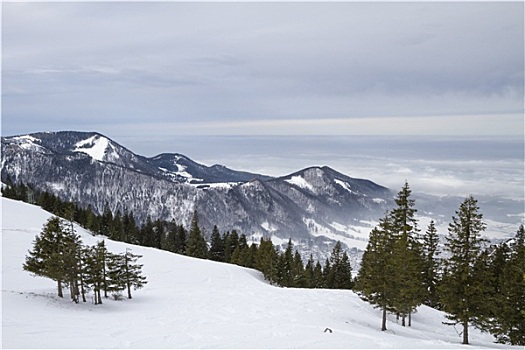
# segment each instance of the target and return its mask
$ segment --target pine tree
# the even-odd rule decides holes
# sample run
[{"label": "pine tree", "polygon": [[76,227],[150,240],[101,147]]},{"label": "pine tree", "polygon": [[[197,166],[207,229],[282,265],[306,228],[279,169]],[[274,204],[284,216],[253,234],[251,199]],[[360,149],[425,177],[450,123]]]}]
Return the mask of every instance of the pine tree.
[{"label": "pine tree", "polygon": [[175,244],[174,243],[175,248],[175,252],[181,254],[186,254],[187,234],[187,232],[183,225],[179,225],[177,229],[177,234]]},{"label": "pine tree", "polygon": [[314,272],[315,262],[311,253],[310,256],[305,267],[303,277],[304,275],[304,284],[306,288],[315,288],[314,283]]},{"label": "pine tree", "polygon": [[239,236],[236,230],[234,230],[230,233],[226,233],[224,237],[224,261],[228,263],[232,263],[232,256],[235,250],[239,244]]},{"label": "pine tree", "polygon": [[153,236],[154,238],[153,243],[155,248],[162,249],[162,246],[163,238],[165,235],[164,223],[159,219],[157,219],[154,224],[153,231]]},{"label": "pine tree", "polygon": [[287,287],[293,287],[294,285],[293,267],[294,263],[293,250],[293,244],[290,238],[285,251],[282,255],[283,257],[281,265],[282,270],[282,280],[281,285]]},{"label": "pine tree", "polygon": [[263,273],[264,278],[272,283],[272,284],[276,282],[277,259],[278,259],[276,250],[271,240],[261,237],[259,247],[257,254],[256,263],[256,268]]},{"label": "pine tree", "polygon": [[320,262],[318,261],[317,261],[314,268],[313,272],[313,276],[311,286],[311,288],[323,288],[323,287],[325,283],[324,279],[322,266]]},{"label": "pine tree", "polygon": [[513,242],[510,246],[509,256],[503,268],[500,281],[500,289],[496,294],[496,301],[494,311],[494,319],[490,330],[495,336],[498,342],[524,346],[525,344],[525,240],[525,230],[523,225],[520,225]]},{"label": "pine tree", "polygon": [[423,238],[423,258],[424,262],[423,277],[424,284],[427,292],[425,298],[424,303],[429,306],[435,308],[439,308],[439,297],[437,291],[439,280],[439,275],[440,265],[437,257],[440,253],[438,249],[439,239],[434,221],[432,219],[429,224],[426,232]]},{"label": "pine tree", "polygon": [[411,326],[411,314],[414,309],[421,304],[425,295],[424,289],[423,278],[421,272],[424,264],[418,235],[417,221],[414,216],[417,211],[414,207],[415,201],[410,198],[411,191],[407,182],[405,184],[395,199],[397,206],[391,211],[392,221],[391,231],[394,241],[392,247],[392,258],[391,262],[393,271],[391,278],[391,282],[394,287],[393,301],[395,310],[402,318],[402,325],[405,326],[405,317],[409,317],[409,326]]},{"label": "pine tree", "polygon": [[481,252],[484,240],[479,237],[486,226],[482,219],[482,215],[479,211],[477,201],[472,195],[464,200],[456,214],[452,218],[453,222],[449,226],[449,234],[446,240],[445,249],[450,256],[444,262],[445,269],[442,283],[440,287],[441,301],[443,305],[443,310],[448,313],[447,317],[463,325],[463,344],[469,344],[468,329],[469,322],[476,322],[478,315],[471,309],[479,302],[479,298],[483,298],[483,286],[475,285],[474,265]]},{"label": "pine tree", "polygon": [[102,304],[101,292],[104,288],[106,278],[105,273],[105,247],[100,242],[94,246],[89,248],[86,253],[85,258],[85,278],[84,283],[88,286],[93,290],[94,294],[94,305]]},{"label": "pine tree", "polygon": [[168,227],[168,231],[166,235],[164,244],[163,245],[163,249],[164,249],[171,252],[177,252],[176,250],[177,234],[177,225],[174,219],[169,223]]},{"label": "pine tree", "polygon": [[151,247],[156,247],[156,237],[154,227],[154,225],[150,216],[148,215],[145,223],[141,230],[141,240],[140,242],[142,246]]},{"label": "pine tree", "polygon": [[143,265],[136,263],[138,259],[142,257],[141,255],[132,254],[131,250],[127,249],[121,260],[121,264],[122,264],[120,268],[123,272],[122,277],[122,283],[126,286],[128,295],[128,299],[132,299],[131,290],[133,286],[134,290],[142,288],[147,282],[146,277],[142,275],[142,269]]},{"label": "pine tree", "polygon": [[327,285],[327,288],[336,289],[351,289],[352,285],[351,268],[349,260],[348,255],[343,251],[341,242],[337,241],[331,253],[329,260],[329,273]]},{"label": "pine tree", "polygon": [[103,215],[102,214],[100,229],[99,234],[108,236],[109,237],[113,237],[114,233],[112,232],[112,228],[113,216],[108,202],[106,202],[104,206]]},{"label": "pine tree", "polygon": [[44,226],[40,236],[36,236],[34,241],[33,248],[26,257],[23,269],[35,275],[49,278],[57,282],[58,296],[63,298],[62,284],[71,284],[72,290],[72,297],[76,296],[75,283],[76,279],[77,251],[80,247],[80,240],[73,230],[64,228],[64,223],[59,217],[51,217]]},{"label": "pine tree", "polygon": [[292,274],[292,280],[293,278],[292,286],[296,287],[297,288],[302,288],[306,287],[306,285],[304,275],[304,265],[300,254],[296,249],[293,257]]},{"label": "pine tree", "polygon": [[224,242],[222,237],[220,234],[218,229],[216,225],[213,228],[211,236],[210,257],[211,260],[218,261],[224,261]]},{"label": "pine tree", "polygon": [[198,215],[197,211],[194,211],[187,243],[186,250],[186,254],[189,256],[203,259],[207,259],[207,244],[204,237],[201,232],[198,221]]},{"label": "pine tree", "polygon": [[386,316],[393,303],[393,287],[391,282],[392,274],[391,260],[392,258],[392,242],[390,238],[391,228],[391,217],[387,214],[385,218],[381,219],[379,225],[373,229],[370,234],[368,243],[362,258],[361,267],[358,273],[356,287],[363,299],[376,306],[382,309],[382,320],[381,331],[387,330],[386,323]]}]

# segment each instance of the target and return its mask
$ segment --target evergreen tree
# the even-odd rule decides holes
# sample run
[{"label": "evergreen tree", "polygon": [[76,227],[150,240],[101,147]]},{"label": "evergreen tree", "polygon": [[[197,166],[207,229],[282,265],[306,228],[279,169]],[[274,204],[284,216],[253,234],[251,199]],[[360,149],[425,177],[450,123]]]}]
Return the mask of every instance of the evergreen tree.
[{"label": "evergreen tree", "polygon": [[198,215],[197,211],[194,211],[188,238],[186,249],[186,254],[189,256],[203,259],[207,259],[207,244],[199,226],[198,221]]},{"label": "evergreen tree", "polygon": [[136,290],[142,288],[147,282],[146,277],[142,275],[142,269],[143,265],[136,263],[138,259],[142,257],[141,255],[132,254],[130,249],[126,249],[125,253],[120,261],[121,264],[120,269],[122,272],[122,276],[121,276],[123,284],[127,289],[128,299],[132,299],[131,290],[131,286]]},{"label": "evergreen tree", "polygon": [[176,240],[174,245],[175,247],[175,252],[181,254],[186,254],[187,235],[187,231],[182,224],[178,226]]},{"label": "evergreen tree", "polygon": [[112,236],[110,238],[114,240],[121,241],[125,240],[124,239],[124,227],[122,219],[122,215],[120,210],[117,210],[117,211],[112,221],[111,226],[111,232]]},{"label": "evergreen tree", "polygon": [[392,261],[392,242],[390,238],[391,227],[392,225],[390,216],[388,215],[381,219],[379,225],[372,230],[369,236],[369,241],[362,258],[361,267],[358,273],[356,285],[356,289],[360,292],[364,300],[382,309],[382,320],[381,331],[387,330],[386,323],[386,316],[393,303],[393,286],[391,282],[392,274],[391,259]]},{"label": "evergreen tree", "polygon": [[141,232],[141,240],[140,242],[142,246],[151,247],[156,247],[156,236],[154,228],[154,225],[150,216],[148,214],[145,225],[142,227]]},{"label": "evergreen tree", "polygon": [[273,284],[277,281],[277,262],[278,256],[274,246],[271,239],[265,239],[261,237],[258,251],[256,261],[257,261],[256,266],[257,269],[262,272],[265,279],[269,281]]},{"label": "evergreen tree", "polygon": [[495,336],[498,342],[524,346],[525,344],[525,230],[523,225],[520,225],[513,242],[510,246],[509,256],[503,268],[500,281],[500,290],[495,294],[496,300],[494,311],[494,319],[490,330]]},{"label": "evergreen tree", "polygon": [[105,273],[105,247],[100,242],[94,246],[89,248],[86,253],[85,258],[85,274],[86,278],[84,280],[85,284],[93,290],[94,294],[94,305],[102,304],[101,292],[104,288],[106,278]]},{"label": "evergreen tree", "polygon": [[165,235],[164,223],[159,219],[157,219],[154,224],[153,230],[154,236],[153,234],[154,239],[153,243],[155,248],[162,249],[162,246],[163,238]]},{"label": "evergreen tree", "polygon": [[479,211],[477,201],[473,196],[469,196],[461,204],[459,209],[452,218],[453,222],[449,226],[449,234],[446,240],[445,249],[450,256],[444,262],[445,269],[442,283],[440,287],[441,301],[448,318],[455,321],[463,326],[463,344],[468,344],[468,327],[470,321],[476,324],[479,316],[473,309],[479,303],[479,299],[484,297],[483,287],[475,284],[474,264],[480,254],[484,240],[479,237],[486,226],[482,219],[482,215]]},{"label": "evergreen tree", "polygon": [[128,243],[132,243],[134,244],[139,243],[139,241],[137,233],[138,232],[137,227],[134,216],[133,217],[133,212],[128,213],[127,209],[125,209],[123,217],[123,241]]},{"label": "evergreen tree", "polygon": [[294,287],[301,288],[305,288],[306,286],[304,275],[304,265],[300,254],[296,249],[293,257],[292,274],[293,281],[292,284]]},{"label": "evergreen tree", "polygon": [[171,252],[177,252],[177,246],[176,248],[177,238],[177,234],[178,227],[174,219],[169,223],[168,228],[168,232],[166,236],[166,239],[163,245],[163,249],[164,249]]},{"label": "evergreen tree", "polygon": [[426,296],[424,302],[427,305],[434,308],[439,308],[439,297],[437,291],[439,280],[439,275],[440,265],[437,257],[440,253],[438,250],[439,238],[435,224],[432,219],[429,224],[426,232],[423,238],[423,256],[424,262],[423,279],[426,290]]},{"label": "evergreen tree", "polygon": [[395,199],[397,206],[391,211],[392,221],[391,231],[393,240],[391,267],[393,270],[390,283],[394,286],[393,302],[395,310],[402,318],[402,325],[405,326],[405,317],[409,316],[409,327],[411,324],[411,314],[414,309],[423,302],[425,294],[424,290],[423,277],[421,273],[424,264],[418,235],[417,221],[414,216],[417,211],[414,207],[415,201],[410,198],[411,191],[407,182],[405,184]]},{"label": "evergreen tree", "polygon": [[281,265],[280,264],[282,275],[282,280],[281,285],[286,287],[290,287],[294,286],[293,281],[294,283],[293,268],[294,263],[293,252],[293,244],[290,238],[285,251],[282,255],[283,257]]},{"label": "evergreen tree", "polygon": [[57,282],[58,296],[63,298],[62,284],[71,284],[72,290],[72,298],[77,294],[74,288],[76,279],[77,251],[80,247],[80,239],[73,231],[64,227],[64,223],[59,217],[51,217],[45,224],[40,235],[35,237],[33,248],[26,257],[23,269],[35,275],[49,278]]},{"label": "evergreen tree", "polygon": [[248,255],[246,267],[251,268],[256,268],[257,262],[258,249],[259,249],[257,244],[253,243],[252,243],[249,248],[248,251]]},{"label": "evergreen tree", "polygon": [[98,233],[102,235],[105,235],[109,237],[113,237],[114,233],[112,232],[112,228],[113,216],[108,202],[106,202],[104,206],[102,218],[101,216],[101,222],[100,229]]},{"label": "evergreen tree", "polygon": [[232,257],[235,250],[238,247],[239,243],[239,236],[236,230],[234,230],[230,233],[227,233],[224,238],[224,246],[225,244],[224,251],[224,261],[228,263],[232,263]]},{"label": "evergreen tree", "polygon": [[314,268],[313,273],[311,288],[323,288],[325,284],[322,266],[320,262],[318,261],[317,261]]},{"label": "evergreen tree", "polygon": [[314,272],[315,262],[311,253],[310,256],[305,267],[303,275],[304,277],[304,284],[306,288],[315,288],[314,283]]},{"label": "evergreen tree", "polygon": [[332,251],[329,259],[329,263],[330,269],[328,278],[327,287],[333,289],[351,289],[352,285],[351,267],[349,260],[348,255],[343,251],[341,242],[337,241]]},{"label": "evergreen tree", "polygon": [[218,261],[224,261],[224,242],[222,237],[216,225],[213,228],[211,236],[210,257],[211,260]]}]

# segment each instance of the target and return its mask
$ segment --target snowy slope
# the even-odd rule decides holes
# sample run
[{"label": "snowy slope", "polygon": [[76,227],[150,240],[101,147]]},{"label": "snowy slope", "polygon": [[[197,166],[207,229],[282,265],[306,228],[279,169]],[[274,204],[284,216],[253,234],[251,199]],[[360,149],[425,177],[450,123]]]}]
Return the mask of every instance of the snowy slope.
[{"label": "snowy slope", "polygon": [[[452,327],[441,325],[445,319],[442,313],[423,306],[414,316],[412,328],[403,328],[390,316],[387,332],[380,332],[380,312],[360,300],[353,292],[332,290],[308,290],[277,288],[266,283],[258,272],[236,266],[195,259],[156,250],[107,240],[108,250],[123,253],[128,246],[136,253],[143,254],[144,273],[149,281],[145,288],[135,292],[133,299],[120,301],[104,300],[104,304],[96,306],[90,303],[72,304],[66,295],[63,301],[55,296],[55,283],[50,280],[30,276],[21,269],[25,255],[50,214],[34,206],[2,198],[2,243],[3,247],[2,286],[2,347],[7,348],[442,348],[459,348],[461,340]],[[477,348],[504,348],[493,343],[490,335],[471,330],[471,343]],[[93,244],[98,240],[80,227],[76,227],[85,244]],[[328,326],[334,333],[323,332]]]}]

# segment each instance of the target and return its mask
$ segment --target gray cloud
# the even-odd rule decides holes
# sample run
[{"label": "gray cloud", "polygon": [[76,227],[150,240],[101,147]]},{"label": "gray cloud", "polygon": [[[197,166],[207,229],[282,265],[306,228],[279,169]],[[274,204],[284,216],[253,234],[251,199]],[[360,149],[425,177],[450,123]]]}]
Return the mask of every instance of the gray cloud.
[{"label": "gray cloud", "polygon": [[[523,113],[523,3],[158,3],[5,3],[3,7],[3,131],[9,134],[23,132],[28,127],[47,129],[51,118],[59,128],[95,127],[103,120],[109,127],[114,119],[123,129],[137,122],[170,123],[247,120],[315,119],[409,116],[517,114]],[[499,125],[499,133],[516,133],[515,126]],[[392,128],[391,133],[402,132],[402,124]]]}]

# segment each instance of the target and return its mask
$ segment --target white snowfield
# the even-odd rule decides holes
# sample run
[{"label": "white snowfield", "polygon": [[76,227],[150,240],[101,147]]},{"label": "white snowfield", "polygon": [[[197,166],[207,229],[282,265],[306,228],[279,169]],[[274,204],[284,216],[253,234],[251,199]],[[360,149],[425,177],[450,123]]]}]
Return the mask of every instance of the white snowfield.
[{"label": "white snowfield", "polygon": [[[90,302],[73,304],[66,294],[63,299],[57,297],[55,281],[33,276],[22,270],[22,264],[34,238],[51,215],[38,207],[2,198],[2,280],[2,348],[440,348],[465,348],[453,327],[441,324],[445,320],[444,313],[422,306],[413,317],[413,327],[405,328],[395,322],[395,317],[389,316],[387,332],[380,332],[381,312],[363,301],[352,291],[292,289],[274,287],[265,282],[259,272],[231,265],[195,259],[162,251],[106,240],[108,250],[119,253],[130,247],[135,254],[142,254],[143,271],[149,282],[143,289],[134,292],[133,299],[118,301],[103,299],[104,305],[95,305]],[[494,343],[491,335],[471,329],[471,348],[510,348]],[[103,237],[93,237],[83,229],[76,227],[84,243],[91,245]]]}]

